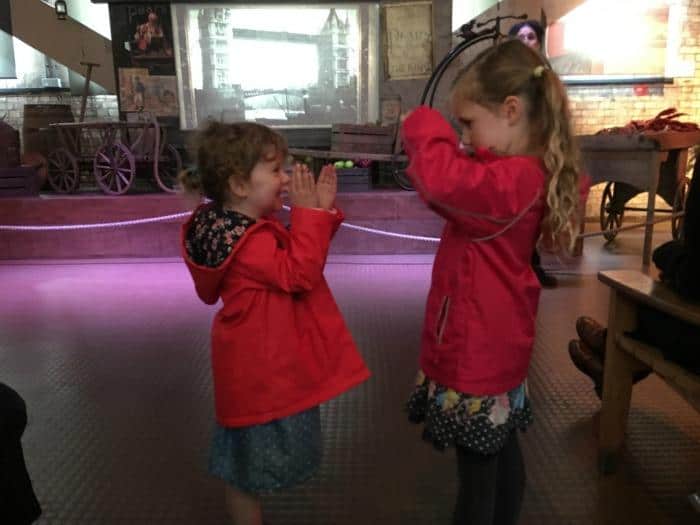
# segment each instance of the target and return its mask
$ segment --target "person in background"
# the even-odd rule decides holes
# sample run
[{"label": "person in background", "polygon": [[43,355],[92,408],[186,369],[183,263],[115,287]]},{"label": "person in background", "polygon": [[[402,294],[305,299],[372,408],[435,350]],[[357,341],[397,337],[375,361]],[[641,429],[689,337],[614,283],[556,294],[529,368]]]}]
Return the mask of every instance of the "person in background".
[{"label": "person in background", "polygon": [[[660,271],[660,278],[685,299],[692,302],[700,302],[700,163],[696,159],[685,205],[685,214],[680,239],[668,241],[655,249],[652,256],[654,263]],[[700,375],[700,329],[652,308],[641,308],[638,313],[637,328],[631,335],[661,349],[665,358],[678,364]],[[570,340],[568,350],[573,364],[593,381],[595,394],[602,398],[603,377],[607,328],[590,316],[580,316],[576,322],[576,329],[579,339]],[[648,376],[649,371],[641,371],[634,378],[635,383]]]},{"label": "person in background", "polygon": [[538,21],[534,20],[526,20],[511,27],[508,33],[509,37],[518,39],[529,47],[535,49],[544,55],[544,29]]},{"label": "person in background", "polygon": [[[543,54],[544,36],[544,31],[540,23],[534,20],[527,20],[511,27],[508,34],[512,38],[516,38],[529,47]],[[537,248],[532,253],[531,264],[542,286],[548,288],[554,288],[558,284],[557,280],[553,275],[546,273],[541,264],[541,258]]]}]

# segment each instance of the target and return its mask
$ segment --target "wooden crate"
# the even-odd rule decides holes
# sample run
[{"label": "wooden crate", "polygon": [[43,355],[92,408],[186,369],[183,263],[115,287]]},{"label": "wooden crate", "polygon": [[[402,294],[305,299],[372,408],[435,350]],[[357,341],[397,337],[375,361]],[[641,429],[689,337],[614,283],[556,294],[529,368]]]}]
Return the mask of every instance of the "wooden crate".
[{"label": "wooden crate", "polygon": [[336,171],[338,179],[338,192],[359,192],[371,190],[371,185],[370,168],[344,168],[342,169],[337,169]]},{"label": "wooden crate", "polygon": [[392,154],[395,137],[395,126],[360,125],[348,124],[336,124],[332,125],[331,146],[332,151],[347,152],[381,153]]},{"label": "wooden crate", "polygon": [[394,162],[380,161],[375,163],[376,168],[376,172],[373,183],[374,183],[374,187],[379,188],[388,189],[399,188],[393,173],[395,169],[405,170],[408,164],[408,161],[398,162]]},{"label": "wooden crate", "polygon": [[34,195],[38,195],[39,189],[39,181],[36,166],[22,166],[11,168],[4,168],[0,169],[0,197],[29,196]]}]

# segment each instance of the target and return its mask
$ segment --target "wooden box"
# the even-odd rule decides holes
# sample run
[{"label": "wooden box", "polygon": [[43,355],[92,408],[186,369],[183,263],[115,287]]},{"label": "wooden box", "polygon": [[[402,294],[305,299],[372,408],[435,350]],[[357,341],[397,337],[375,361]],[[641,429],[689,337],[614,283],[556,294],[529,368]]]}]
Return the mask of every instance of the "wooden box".
[{"label": "wooden box", "polygon": [[396,130],[396,126],[359,125],[349,124],[334,124],[332,127],[331,144],[331,149],[336,152],[356,152],[389,154],[393,153],[393,149]]},{"label": "wooden box", "polygon": [[370,168],[344,168],[342,169],[337,169],[336,171],[338,179],[338,192],[359,192],[371,190],[371,185]]},{"label": "wooden box", "polygon": [[36,166],[21,166],[12,168],[0,168],[0,197],[29,196],[34,195],[38,195],[39,189],[39,181]]}]

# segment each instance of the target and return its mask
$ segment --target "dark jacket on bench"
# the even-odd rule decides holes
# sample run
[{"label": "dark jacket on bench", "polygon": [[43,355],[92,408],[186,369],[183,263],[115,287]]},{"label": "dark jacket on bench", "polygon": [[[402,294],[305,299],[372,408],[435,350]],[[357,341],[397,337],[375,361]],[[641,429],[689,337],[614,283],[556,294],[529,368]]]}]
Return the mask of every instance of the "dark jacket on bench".
[{"label": "dark jacket on bench", "polygon": [[[685,206],[685,215],[680,239],[670,241],[658,247],[653,254],[653,261],[660,271],[662,281],[666,283],[688,302],[700,302],[700,161],[696,160]],[[700,327],[685,322],[657,310],[645,307],[638,310],[638,327],[632,335],[645,342],[661,349],[666,359],[675,362],[700,375]]]},{"label": "dark jacket on bench", "polygon": [[685,208],[685,215],[680,239],[670,241],[658,247],[653,254],[653,261],[661,272],[662,281],[666,282],[684,298],[690,301],[700,301],[700,163],[696,160],[691,181],[689,186]]}]

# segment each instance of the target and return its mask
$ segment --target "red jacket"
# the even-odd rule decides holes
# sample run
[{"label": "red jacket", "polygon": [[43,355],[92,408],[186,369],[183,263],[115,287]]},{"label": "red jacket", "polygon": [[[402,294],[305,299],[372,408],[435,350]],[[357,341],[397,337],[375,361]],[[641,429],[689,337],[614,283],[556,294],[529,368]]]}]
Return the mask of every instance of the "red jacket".
[{"label": "red jacket", "polygon": [[323,276],[323,272],[330,240],[342,220],[342,214],[304,208],[292,208],[291,227],[288,231],[276,219],[260,219],[244,233],[224,262],[215,268],[196,265],[188,257],[183,245],[191,219],[182,227],[182,252],[200,298],[207,304],[215,304],[220,297],[224,304],[213,319],[211,351],[217,421],[222,425],[232,427],[260,424],[294,414],[333,398],[368,378],[369,372],[357,350]]},{"label": "red jacket", "polygon": [[408,172],[421,196],[433,209],[447,219],[433,266],[431,287],[427,301],[421,351],[420,366],[429,377],[460,392],[479,395],[490,395],[506,392],[520,384],[526,377],[534,341],[536,314],[541,286],[531,267],[531,257],[540,233],[540,224],[544,210],[544,187],[546,172],[540,158],[520,156],[500,157],[480,149],[473,158],[459,150],[455,131],[437,111],[422,106],[415,110],[403,123],[403,140],[410,162]]}]

